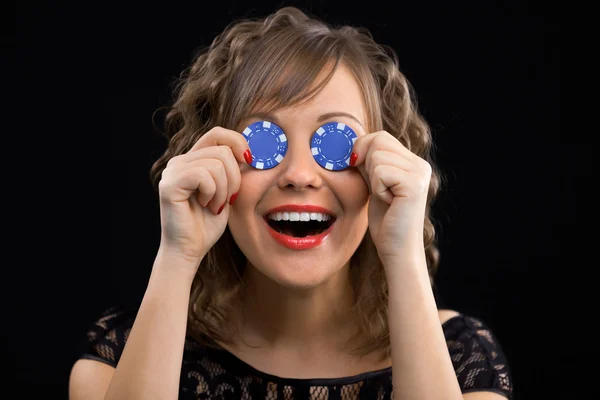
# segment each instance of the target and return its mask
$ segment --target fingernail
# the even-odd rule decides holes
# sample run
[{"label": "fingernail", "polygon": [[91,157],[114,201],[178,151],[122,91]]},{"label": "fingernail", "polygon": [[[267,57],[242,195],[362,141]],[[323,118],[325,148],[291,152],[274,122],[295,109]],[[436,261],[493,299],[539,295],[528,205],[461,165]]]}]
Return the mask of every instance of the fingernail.
[{"label": "fingernail", "polygon": [[217,214],[220,215],[223,210],[225,206],[225,202],[219,209]]},{"label": "fingernail", "polygon": [[243,155],[246,162],[250,165],[252,161],[252,157],[251,153],[249,149],[247,149],[244,153]]},{"label": "fingernail", "polygon": [[233,204],[236,199],[238,195],[238,193],[236,193],[232,195],[229,202],[230,205],[234,205]]},{"label": "fingernail", "polygon": [[356,153],[352,152],[350,159],[350,166],[354,166],[358,157],[358,155]]}]

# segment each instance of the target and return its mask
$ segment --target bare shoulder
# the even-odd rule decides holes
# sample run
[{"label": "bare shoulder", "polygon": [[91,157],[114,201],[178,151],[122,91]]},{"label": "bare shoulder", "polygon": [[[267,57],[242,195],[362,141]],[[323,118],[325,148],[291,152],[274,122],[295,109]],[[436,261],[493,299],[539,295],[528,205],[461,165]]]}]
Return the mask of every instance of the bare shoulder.
[{"label": "bare shoulder", "polygon": [[87,359],[79,359],[74,364],[71,370],[69,380],[69,400],[102,400],[107,391],[113,375],[115,371],[114,367],[103,362]]},{"label": "bare shoulder", "polygon": [[439,309],[438,312],[440,320],[440,323],[443,324],[449,320],[462,314],[457,311],[448,309]]}]

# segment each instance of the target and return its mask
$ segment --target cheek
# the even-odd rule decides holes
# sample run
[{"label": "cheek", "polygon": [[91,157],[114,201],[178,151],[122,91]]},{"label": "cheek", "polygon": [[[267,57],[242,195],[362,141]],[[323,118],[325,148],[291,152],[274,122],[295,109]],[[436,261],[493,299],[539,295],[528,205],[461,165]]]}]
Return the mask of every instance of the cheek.
[{"label": "cheek", "polygon": [[246,234],[255,234],[259,227],[256,225],[257,217],[262,217],[257,215],[257,206],[265,196],[266,193],[273,184],[272,180],[273,178],[267,171],[257,170],[248,166],[248,170],[242,170],[240,187],[238,191],[238,195],[234,204],[231,208],[228,220],[230,229],[246,232]]},{"label": "cheek", "polygon": [[242,172],[240,187],[238,191],[238,195],[234,204],[230,209],[228,220],[228,226],[238,246],[244,251],[243,246],[248,242],[248,238],[256,235],[257,228],[253,222],[255,215],[257,202],[260,197],[261,190],[258,186],[260,185],[260,181],[252,172],[254,171]]},{"label": "cheek", "polygon": [[357,212],[368,204],[369,196],[369,190],[367,184],[358,170],[353,169],[337,179],[338,195],[346,212]]},{"label": "cheek", "polygon": [[256,205],[266,190],[268,183],[268,177],[265,175],[265,171],[260,171],[249,167],[248,171],[242,171],[241,176],[241,183],[235,205],[236,210],[238,210],[242,213],[252,212],[256,207]]},{"label": "cheek", "polygon": [[360,195],[362,200],[366,202],[368,200],[369,196],[369,188],[367,184],[360,173],[361,172],[355,171],[354,171],[353,175],[353,179],[357,182],[355,186],[357,191]]}]

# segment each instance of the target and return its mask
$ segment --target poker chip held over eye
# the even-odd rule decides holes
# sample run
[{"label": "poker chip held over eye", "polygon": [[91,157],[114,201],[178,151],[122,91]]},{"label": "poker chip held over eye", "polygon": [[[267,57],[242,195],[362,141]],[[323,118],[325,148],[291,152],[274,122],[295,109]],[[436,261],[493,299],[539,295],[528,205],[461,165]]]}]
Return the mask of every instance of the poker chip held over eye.
[{"label": "poker chip held over eye", "polygon": [[250,165],[257,169],[269,169],[279,165],[287,151],[287,139],[282,129],[274,123],[267,121],[258,121],[245,128],[243,133],[249,145],[252,155],[252,161]]},{"label": "poker chip held over eye", "polygon": [[322,126],[313,134],[311,144],[311,151],[316,161],[325,169],[338,171],[347,168],[350,164],[350,158],[354,143],[357,139],[357,135],[349,126],[342,123],[331,122]]}]

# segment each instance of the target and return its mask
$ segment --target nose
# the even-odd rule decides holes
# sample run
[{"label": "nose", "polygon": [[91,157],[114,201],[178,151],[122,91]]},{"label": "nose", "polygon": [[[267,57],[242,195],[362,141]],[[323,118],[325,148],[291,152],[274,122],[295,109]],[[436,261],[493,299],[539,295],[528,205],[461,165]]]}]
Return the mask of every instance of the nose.
[{"label": "nose", "polygon": [[318,163],[314,160],[308,140],[295,140],[288,142],[288,149],[285,157],[280,165],[282,172],[278,180],[278,187],[292,189],[300,191],[310,188],[318,188],[322,186],[322,169]]}]

